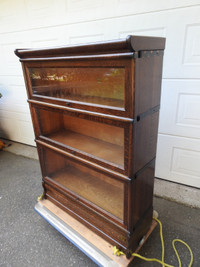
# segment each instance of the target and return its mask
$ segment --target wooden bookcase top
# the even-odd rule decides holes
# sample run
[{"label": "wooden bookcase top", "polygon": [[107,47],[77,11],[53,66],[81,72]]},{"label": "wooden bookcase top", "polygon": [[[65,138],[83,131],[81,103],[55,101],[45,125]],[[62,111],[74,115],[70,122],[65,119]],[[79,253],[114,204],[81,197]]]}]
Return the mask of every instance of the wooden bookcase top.
[{"label": "wooden bookcase top", "polygon": [[50,48],[36,49],[15,49],[15,53],[20,59],[27,58],[38,58],[42,56],[43,58],[48,57],[57,57],[77,55],[107,54],[111,53],[114,54],[131,52],[135,52],[147,50],[164,50],[165,46],[165,38],[156,37],[136,36],[130,35],[126,37],[128,38],[111,41],[104,41],[86,44],[73,45],[67,46]]}]

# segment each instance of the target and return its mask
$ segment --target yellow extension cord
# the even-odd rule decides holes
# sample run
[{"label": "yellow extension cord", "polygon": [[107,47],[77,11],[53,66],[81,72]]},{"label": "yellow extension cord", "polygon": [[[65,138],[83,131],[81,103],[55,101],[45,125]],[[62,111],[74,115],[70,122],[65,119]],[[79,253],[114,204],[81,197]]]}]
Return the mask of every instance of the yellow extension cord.
[{"label": "yellow extension cord", "polygon": [[[143,260],[151,262],[156,262],[160,263],[163,267],[175,267],[164,262],[164,256],[165,252],[163,236],[162,225],[161,221],[156,218],[152,218],[159,223],[160,227],[160,236],[162,247],[162,260],[161,260],[154,258],[147,258],[140,255],[136,253],[132,253],[132,256],[137,257]],[[191,249],[188,244],[183,241],[179,239],[175,239],[172,241],[172,245],[176,255],[179,263],[179,267],[181,267],[181,261],[178,253],[175,246],[175,242],[179,242],[185,245],[188,249],[190,253],[191,259],[189,264],[188,267],[191,267],[193,262],[193,254]],[[124,255],[124,253],[118,249],[114,245],[113,250],[114,255],[121,256],[119,255]]]}]

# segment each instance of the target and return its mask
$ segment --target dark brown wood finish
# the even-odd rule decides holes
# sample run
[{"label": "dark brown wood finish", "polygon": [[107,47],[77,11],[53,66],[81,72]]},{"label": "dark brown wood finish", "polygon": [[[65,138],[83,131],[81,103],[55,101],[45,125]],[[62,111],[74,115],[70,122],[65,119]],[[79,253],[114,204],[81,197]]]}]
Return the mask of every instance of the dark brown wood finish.
[{"label": "dark brown wood finish", "polygon": [[44,197],[48,199],[114,245],[125,251],[127,256],[137,248],[139,242],[148,230],[152,222],[154,174],[159,112],[163,54],[165,43],[165,38],[129,36],[125,39],[114,41],[47,49],[18,49],[14,51],[22,63],[29,102],[43,178]]},{"label": "dark brown wood finish", "polygon": [[133,36],[129,35],[126,39],[117,40],[113,41],[102,42],[79,45],[67,46],[63,47],[38,49],[15,49],[15,53],[20,59],[27,58],[38,58],[43,57],[41,58],[58,57],[76,55],[88,55],[95,54],[93,55],[106,54],[113,54],[120,53],[135,52],[147,50],[163,50],[165,46],[165,38],[150,37],[138,36]]},{"label": "dark brown wood finish", "polygon": [[105,167],[88,160],[75,155],[74,154],[64,150],[65,149],[59,148],[54,145],[49,144],[47,141],[45,142],[38,139],[37,138],[36,143],[39,145],[41,145],[51,149],[64,155],[67,157],[71,158],[71,159],[79,161],[79,162],[88,166],[92,169],[98,170],[98,171],[106,173],[115,177],[115,179],[117,179],[127,181],[132,181],[130,180],[132,179],[127,176],[115,171],[110,168],[105,168]]},{"label": "dark brown wood finish", "polygon": [[150,109],[160,105],[161,84],[162,70],[163,55],[161,54],[156,55],[158,54],[153,55],[149,54],[149,55],[139,58],[135,59],[135,96],[134,101],[135,105],[134,116],[135,118],[139,115],[149,111]]},{"label": "dark brown wood finish", "polygon": [[156,154],[157,135],[158,127],[158,118],[159,112],[157,111],[152,114],[145,117],[135,124],[133,138],[133,148],[134,146],[133,153],[133,169],[132,176],[133,176],[147,164],[153,159],[155,158]]},{"label": "dark brown wood finish", "polygon": [[[118,117],[110,119],[107,119],[106,116],[94,115],[90,116],[90,113],[71,112],[60,109],[52,108],[37,104],[32,104],[32,110],[34,110],[36,124],[39,128],[37,131],[36,138],[56,147],[60,148],[76,156],[89,160],[102,166],[122,173],[128,175],[128,167],[131,163],[130,160],[130,156],[132,152],[132,146],[129,145],[130,139],[129,137],[132,131],[133,121]],[[74,134],[74,139],[72,135],[72,129]],[[70,126],[65,126],[66,123]],[[88,141],[88,146],[85,145]]]}]

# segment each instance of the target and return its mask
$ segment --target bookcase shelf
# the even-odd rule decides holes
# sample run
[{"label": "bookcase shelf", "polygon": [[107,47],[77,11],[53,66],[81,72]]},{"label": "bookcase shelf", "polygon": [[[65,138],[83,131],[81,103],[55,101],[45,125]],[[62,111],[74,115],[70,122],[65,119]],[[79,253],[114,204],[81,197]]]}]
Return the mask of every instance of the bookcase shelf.
[{"label": "bookcase shelf", "polygon": [[99,159],[101,160],[102,159],[108,162],[108,163],[111,162],[122,167],[123,167],[124,163],[124,150],[122,146],[117,145],[97,139],[97,138],[92,137],[77,133],[72,131],[67,130],[63,130],[49,135],[47,135],[48,138],[70,147],[87,153],[94,156]]}]

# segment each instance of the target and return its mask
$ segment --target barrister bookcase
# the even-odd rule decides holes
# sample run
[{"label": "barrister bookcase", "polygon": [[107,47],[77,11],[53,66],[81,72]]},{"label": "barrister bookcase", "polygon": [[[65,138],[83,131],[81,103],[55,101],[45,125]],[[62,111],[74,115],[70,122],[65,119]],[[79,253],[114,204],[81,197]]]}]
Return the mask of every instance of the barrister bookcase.
[{"label": "barrister bookcase", "polygon": [[44,197],[112,244],[124,251],[128,257],[137,247],[141,239],[147,232],[152,222],[154,173],[159,114],[163,53],[165,42],[165,38],[133,36],[129,36],[125,39],[89,44],[46,49],[17,49],[15,52],[22,64],[30,108],[42,173],[42,182],[44,190]]}]

